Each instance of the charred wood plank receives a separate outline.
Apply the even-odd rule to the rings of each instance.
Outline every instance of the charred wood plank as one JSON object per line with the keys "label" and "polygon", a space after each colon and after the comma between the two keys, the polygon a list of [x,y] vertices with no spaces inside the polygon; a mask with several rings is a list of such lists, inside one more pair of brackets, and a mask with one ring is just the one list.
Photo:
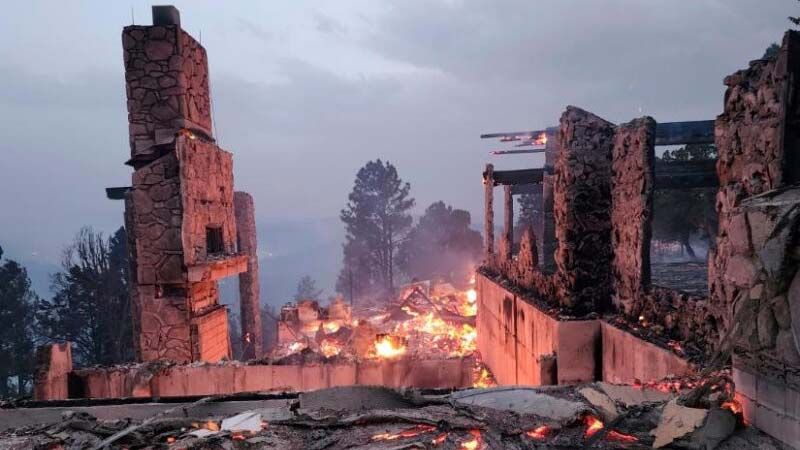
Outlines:
{"label": "charred wood plank", "polygon": [[[515,170],[493,171],[491,179],[492,178],[494,186],[501,185],[519,185],[537,183],[541,183],[543,178],[544,169],[539,168],[537,169],[523,169]],[[483,172],[483,179],[487,181],[487,172]]]}
{"label": "charred wood plank", "polygon": [[109,187],[105,189],[106,191],[107,198],[113,200],[124,200],[127,193],[132,189],[129,185],[125,187]]}
{"label": "charred wood plank", "polygon": [[[657,123],[656,132],[655,145],[659,146],[668,145],[707,144],[714,143],[714,120],[704,120],[700,121],[690,121]],[[508,140],[515,138],[530,139],[543,133],[548,133],[548,139],[558,127],[550,127],[543,130],[490,133],[483,134],[479,137],[483,139],[492,138],[499,138]]]}

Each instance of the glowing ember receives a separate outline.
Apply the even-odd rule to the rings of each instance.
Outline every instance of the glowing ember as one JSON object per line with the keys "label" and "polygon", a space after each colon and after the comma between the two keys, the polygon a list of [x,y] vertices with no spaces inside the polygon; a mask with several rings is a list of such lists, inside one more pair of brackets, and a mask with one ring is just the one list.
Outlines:
{"label": "glowing ember", "polygon": [[203,428],[204,428],[211,431],[219,431],[220,429],[219,424],[213,421],[209,421],[204,424]]}
{"label": "glowing ember", "polygon": [[481,434],[479,430],[471,430],[470,432],[471,438],[467,441],[462,442],[460,448],[463,450],[475,450],[480,448],[482,440]]}
{"label": "glowing ember", "polygon": [[241,432],[234,432],[231,434],[231,438],[234,440],[245,440],[247,437]]}
{"label": "glowing ember", "polygon": [[175,439],[177,438],[170,436],[166,438],[166,442],[171,445],[172,444],[177,440]]}
{"label": "glowing ember", "polygon": [[633,443],[639,441],[635,436],[622,433],[612,430],[606,436],[607,440],[625,443]]}
{"label": "glowing ember", "polygon": [[542,440],[546,439],[550,432],[550,428],[544,425],[528,431],[525,434],[529,437],[534,438],[532,439]]}
{"label": "glowing ember", "polygon": [[720,406],[724,409],[728,409],[735,415],[742,413],[742,409],[741,405],[738,401],[734,400],[733,401],[725,402]]}
{"label": "glowing ember", "polygon": [[587,427],[585,431],[585,437],[589,438],[599,431],[605,427],[602,421],[595,417],[590,415],[587,415],[584,420]]}
{"label": "glowing ember", "polygon": [[405,354],[407,349],[403,339],[397,336],[389,335],[378,335],[374,345],[374,349],[377,356],[383,358],[393,358]]}
{"label": "glowing ember", "polygon": [[374,441],[389,441],[393,440],[411,438],[423,434],[429,433],[436,430],[436,426],[426,425],[422,424],[396,433],[382,433],[374,435],[371,439]]}
{"label": "glowing ember", "polygon": [[435,437],[432,441],[433,446],[437,446],[445,442],[446,439],[448,435],[448,433],[441,433],[441,434]]}
{"label": "glowing ember", "polygon": [[337,332],[341,327],[341,326],[338,322],[334,321],[328,321],[323,324],[323,329],[326,334],[331,334]]}

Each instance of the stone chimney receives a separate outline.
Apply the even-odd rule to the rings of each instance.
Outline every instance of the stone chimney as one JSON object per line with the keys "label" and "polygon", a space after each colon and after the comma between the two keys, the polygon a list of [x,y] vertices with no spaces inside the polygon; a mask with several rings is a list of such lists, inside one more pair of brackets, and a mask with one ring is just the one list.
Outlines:
{"label": "stone chimney", "polygon": [[183,129],[213,141],[208,75],[208,65],[206,51],[197,41],[180,27],[180,14],[174,6],[153,6],[153,26],[132,25],[124,28],[122,35],[126,83],[127,105],[129,116],[129,136],[131,151],[130,165],[138,167],[162,155],[159,147],[173,142],[176,134]]}

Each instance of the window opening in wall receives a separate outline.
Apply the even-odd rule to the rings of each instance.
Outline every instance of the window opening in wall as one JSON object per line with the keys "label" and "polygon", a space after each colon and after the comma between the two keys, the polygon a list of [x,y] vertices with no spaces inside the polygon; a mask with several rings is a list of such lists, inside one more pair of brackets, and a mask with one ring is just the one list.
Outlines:
{"label": "window opening in wall", "polygon": [[182,285],[166,284],[156,285],[156,298],[183,297],[187,297],[187,291],[186,287]]}
{"label": "window opening in wall", "polygon": [[224,251],[224,244],[222,226],[206,226],[206,245],[207,255],[209,256],[222,254]]}
{"label": "window opening in wall", "polygon": [[718,152],[713,144],[690,144],[685,146],[665,151],[655,159],[656,187],[653,202],[652,238],[650,250],[652,284],[703,296],[707,295],[707,272],[709,251],[715,244],[718,220],[714,203],[717,191],[714,167]]}

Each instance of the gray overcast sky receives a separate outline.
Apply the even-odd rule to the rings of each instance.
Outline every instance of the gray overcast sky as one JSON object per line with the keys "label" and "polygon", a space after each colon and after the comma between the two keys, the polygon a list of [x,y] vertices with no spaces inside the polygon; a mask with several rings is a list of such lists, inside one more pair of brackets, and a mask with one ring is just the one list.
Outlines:
{"label": "gray overcast sky", "polygon": [[[420,210],[438,198],[473,212],[473,221],[480,221],[482,192],[479,175],[492,144],[478,139],[479,133],[553,126],[566,105],[575,104],[616,122],[648,114],[661,121],[711,119],[722,110],[723,76],[745,66],[788,28],[787,15],[800,15],[797,0],[646,0],[338,1],[177,1],[184,28],[201,39],[209,54],[217,136],[224,147],[234,153],[236,188],[254,194],[259,221],[335,217],[344,203],[357,169],[366,161],[378,157],[392,161],[411,186]],[[55,258],[81,225],[90,224],[107,231],[122,224],[122,203],[105,200],[103,187],[129,184],[127,129],[120,31],[131,22],[131,4],[138,24],[150,24],[150,3],[135,1],[54,1],[20,1],[4,7],[0,26],[0,244],[17,252],[17,258]],[[500,167],[526,167],[540,163],[534,156],[493,160]]]}

